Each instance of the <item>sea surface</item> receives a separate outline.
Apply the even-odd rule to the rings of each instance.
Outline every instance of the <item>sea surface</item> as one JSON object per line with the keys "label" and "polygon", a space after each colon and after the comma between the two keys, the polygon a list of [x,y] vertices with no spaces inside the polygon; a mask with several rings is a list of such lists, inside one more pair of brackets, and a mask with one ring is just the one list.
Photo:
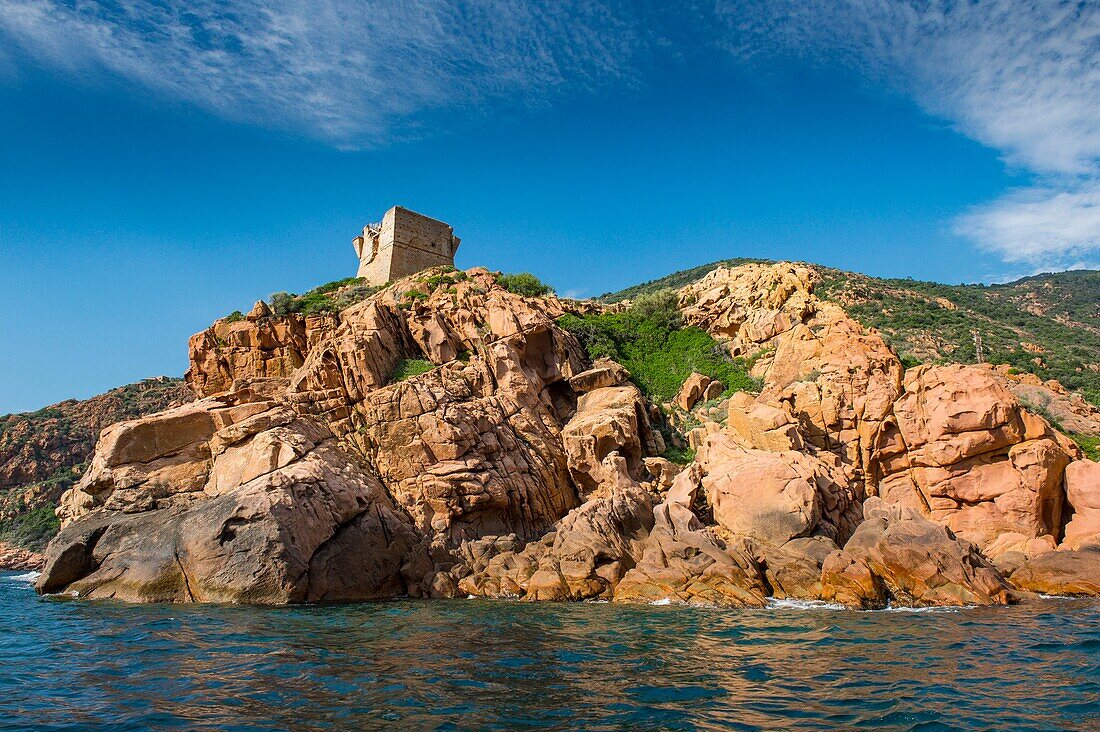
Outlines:
{"label": "sea surface", "polygon": [[475,600],[390,602],[269,609],[227,606],[133,605],[36,597],[29,573],[0,573],[0,729],[130,730],[527,729],[807,730],[830,729],[923,730],[1100,730],[1100,603],[1088,600],[1051,599],[1014,608],[862,612],[784,602],[761,610],[583,604],[536,604]]}

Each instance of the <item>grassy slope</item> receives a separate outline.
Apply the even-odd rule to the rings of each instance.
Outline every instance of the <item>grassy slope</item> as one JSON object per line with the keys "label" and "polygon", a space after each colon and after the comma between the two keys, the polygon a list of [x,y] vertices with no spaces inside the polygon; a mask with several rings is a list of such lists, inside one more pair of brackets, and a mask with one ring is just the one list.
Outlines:
{"label": "grassy slope", "polygon": [[1100,405],[1100,271],[1079,271],[1040,275],[1001,285],[949,285],[911,280],[881,279],[821,268],[823,279],[816,289],[818,296],[837,302],[864,325],[877,328],[907,362],[976,362],[974,330],[981,336],[985,362],[1007,364],[1045,379],[1058,379],[1065,387],[1079,391],[1095,404]]}
{"label": "grassy slope", "polygon": [[[1021,371],[1032,372],[1044,380],[1054,378],[1100,406],[1100,271],[1086,270],[1038,275],[999,285],[950,285],[906,279],[882,279],[812,265],[822,277],[815,290],[820,297],[836,302],[865,326],[878,328],[907,364],[922,362],[975,363],[974,329],[980,333],[986,362],[1010,364]],[[669,287],[681,287],[697,280],[719,266],[741,264],[751,260],[725,260],[670,274],[666,277],[602,296],[601,301],[612,302]]]}

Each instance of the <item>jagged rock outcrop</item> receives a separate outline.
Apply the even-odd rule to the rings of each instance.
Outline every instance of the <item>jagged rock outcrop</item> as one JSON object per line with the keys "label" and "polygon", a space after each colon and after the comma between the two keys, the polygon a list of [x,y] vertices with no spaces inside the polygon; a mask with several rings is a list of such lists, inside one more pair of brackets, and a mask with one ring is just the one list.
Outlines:
{"label": "jagged rock outcrop", "polygon": [[[852,588],[853,584],[865,587],[866,591],[851,591],[857,605],[863,607],[874,603],[874,587],[860,577],[866,574],[859,568],[860,562],[880,579],[888,597],[902,605],[923,606],[1008,604],[1014,600],[1010,586],[998,570],[970,543],[957,537],[946,527],[923,518],[918,512],[902,507],[885,505],[881,499],[872,496],[864,503],[865,519],[844,546],[843,555],[828,564],[829,583],[836,587]],[[828,599],[846,599],[843,592],[834,592]]]}
{"label": "jagged rock outcrop", "polygon": [[188,384],[200,397],[227,392],[236,379],[288,377],[303,364],[311,342],[309,337],[332,326],[331,316],[309,317],[297,314],[271,318],[269,310],[262,309],[242,320],[221,319],[205,330],[191,337],[189,344],[190,367],[185,377]]}
{"label": "jagged rock outcrop", "polygon": [[903,394],[898,398],[875,455],[883,475],[877,489],[886,502],[913,508],[986,549],[1008,550],[1014,545],[1004,539],[1008,534],[1017,537],[1016,544],[1047,535],[1054,539],[1061,530],[1063,513],[1063,472],[1077,451],[1072,442],[1052,429],[1043,419],[1021,407],[1016,398],[995,379],[987,368],[962,366],[920,366],[906,372]]}
{"label": "jagged rock outcrop", "polygon": [[820,580],[820,598],[826,602],[840,604],[852,609],[867,610],[881,609],[886,607],[888,598],[887,588],[881,577],[874,572],[866,560],[860,556],[841,550],[830,553],[822,562]]}
{"label": "jagged rock outcrop", "polygon": [[615,452],[622,458],[624,471],[634,480],[640,480],[645,469],[643,455],[655,453],[645,399],[636,387],[628,383],[621,386],[609,386],[595,389],[580,396],[576,412],[562,430],[562,438],[571,477],[583,496],[587,495],[602,483],[613,481],[615,477],[604,464],[607,456]]}
{"label": "jagged rock outcrop", "polygon": [[825,562],[838,548],[831,538],[821,536],[795,538],[779,546],[765,545],[759,548],[766,581],[773,597],[783,599],[820,600],[824,594],[822,569]]}
{"label": "jagged rock outcrop", "polygon": [[[108,428],[88,474],[62,501],[63,535],[52,545],[40,588],[138,600],[199,599],[281,602],[311,599],[354,599],[396,594],[454,594],[465,543],[489,536],[516,535],[523,544],[540,537],[582,499],[573,484],[561,431],[577,410],[577,397],[568,380],[584,371],[585,359],[574,339],[555,325],[565,306],[553,298],[528,300],[504,291],[487,271],[412,277],[318,325],[302,332],[262,318],[214,325],[242,335],[229,353],[218,355],[207,349],[210,333],[192,340],[191,383],[208,398],[184,408]],[[240,569],[212,570],[218,561],[241,560],[221,551],[219,517],[249,515],[249,531],[231,530],[232,537],[246,537],[248,561]],[[617,446],[639,478],[648,422],[641,424]],[[390,376],[405,359],[426,357],[440,366],[394,384]],[[342,564],[365,550],[380,566],[352,571]],[[290,375],[284,367],[291,352],[304,356]],[[259,519],[275,505],[282,507],[265,522]],[[147,524],[158,528],[139,540]],[[358,519],[354,507],[371,510]]]}
{"label": "jagged rock outcrop", "polygon": [[[203,399],[190,405],[106,428],[87,474],[61,501],[62,534],[49,546],[39,590],[139,601],[289,602],[411,596],[678,602],[739,607],[761,606],[770,597],[829,600],[850,606],[1000,604],[1018,599],[1012,588],[1055,586],[1088,592],[1092,553],[1100,527],[1095,464],[1081,460],[1077,447],[1019,401],[1001,373],[987,367],[921,366],[906,370],[882,338],[815,296],[813,269],[781,262],[719,269],[679,292],[684,320],[707,330],[735,355],[753,356],[762,391],[719,399],[724,385],[694,373],[665,412],[648,402],[622,366],[602,358],[594,364],[557,318],[599,306],[509,293],[486,270],[432,270],[401,280],[334,315],[277,317],[259,305],[244,319],[223,320],[192,339],[188,381]],[[660,456],[667,438],[698,451],[685,467]]]}
{"label": "jagged rock outcrop", "polygon": [[768,593],[759,564],[753,552],[751,543],[745,540],[726,541],[702,522],[693,510],[698,496],[698,476],[691,471],[685,471],[678,476],[665,501],[654,508],[652,529],[642,545],[636,566],[624,575],[615,589],[613,599],[617,602],[670,602],[738,607],[755,607],[764,605]]}
{"label": "jagged rock outcrop", "polygon": [[133,601],[194,601],[280,604],[293,601],[367,599],[405,593],[401,570],[416,542],[410,520],[394,506],[383,486],[322,424],[271,401],[247,401],[257,394],[247,390],[211,398],[157,416],[115,425],[102,440],[90,471],[63,502],[65,523],[61,534],[50,544],[38,586],[44,592],[63,591]]}
{"label": "jagged rock outcrop", "polygon": [[[858,494],[876,475],[872,454],[881,429],[901,391],[903,368],[899,360],[876,332],[866,332],[837,305],[821,301],[812,293],[817,276],[811,268],[799,264],[780,263],[719,267],[697,282],[680,291],[685,320],[727,339],[731,353],[755,358],[754,373],[763,379],[764,387],[756,402],[778,410],[760,420],[774,420],[773,429],[782,428],[775,416],[784,414],[799,424],[800,441],[820,451],[830,451],[841,458],[848,481]],[[749,407],[741,402],[738,411],[747,412]]]}
{"label": "jagged rock outcrop", "polygon": [[625,573],[633,567],[641,553],[640,544],[653,526],[652,495],[629,476],[625,459],[613,452],[605,460],[605,479],[584,504],[573,510],[540,539],[529,544],[520,551],[511,550],[475,558],[473,572],[459,583],[459,590],[467,594],[494,597],[520,597],[527,600],[573,600],[609,598]]}

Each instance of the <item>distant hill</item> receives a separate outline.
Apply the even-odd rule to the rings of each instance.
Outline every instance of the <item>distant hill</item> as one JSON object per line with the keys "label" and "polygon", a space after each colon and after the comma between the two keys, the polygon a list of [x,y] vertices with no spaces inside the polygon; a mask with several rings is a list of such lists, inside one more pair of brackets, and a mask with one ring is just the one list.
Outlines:
{"label": "distant hill", "polygon": [[[821,277],[814,290],[818,296],[837,303],[862,324],[879,330],[907,364],[926,362],[976,363],[975,332],[980,338],[985,362],[1007,364],[1045,379],[1056,379],[1100,407],[1100,270],[1081,270],[1036,275],[999,285],[950,285],[907,279],[883,279],[810,264]],[[718,267],[763,260],[733,259],[713,262],[599,297],[602,302],[613,302],[666,288],[678,288],[697,280]]]}
{"label": "distant hill", "polygon": [[712,271],[720,267],[732,267],[744,264],[766,262],[771,260],[755,258],[735,258],[718,261],[673,273],[657,279],[635,285],[613,293],[606,293],[596,299],[601,302],[608,303],[618,302],[622,300],[632,300],[643,294],[651,293],[666,289],[678,289],[700,279]]}
{"label": "distant hill", "polygon": [[975,334],[980,337],[985,362],[1007,364],[1045,379],[1056,379],[1069,389],[1078,391],[1094,404],[1100,405],[1100,271],[1084,270],[1038,275],[999,285],[948,285],[904,279],[880,279],[821,267],[822,279],[814,291],[821,297],[838,303],[863,325],[878,328],[905,361],[973,363],[977,361]]}
{"label": "distant hill", "polygon": [[57,498],[81,476],[102,429],[116,422],[147,415],[193,400],[195,395],[180,378],[158,377],[117,388],[86,400],[69,400],[32,412],[0,416],[0,540],[31,549],[40,549],[56,530],[57,522],[53,513]]}

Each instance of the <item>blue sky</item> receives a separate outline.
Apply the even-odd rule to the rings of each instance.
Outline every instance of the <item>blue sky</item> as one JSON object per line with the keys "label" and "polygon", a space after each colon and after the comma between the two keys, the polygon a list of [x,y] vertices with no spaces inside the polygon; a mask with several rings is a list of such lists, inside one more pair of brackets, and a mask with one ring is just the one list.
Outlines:
{"label": "blue sky", "polygon": [[185,371],[187,337],[214,319],[279,290],[299,291],[355,272],[351,236],[395,203],[450,221],[463,240],[457,264],[536,273],[564,294],[593,295],[715,259],[742,255],[807,260],[874,274],[956,282],[998,280],[1044,270],[1096,265],[1100,248],[1100,62],[1100,14],[1095,5],[1017,2],[888,4],[879,2],[659,3],[343,3],[71,2],[0,0],[0,298],[6,338],[0,353],[0,413],[33,409],[69,397],[82,398],[146,376]]}

